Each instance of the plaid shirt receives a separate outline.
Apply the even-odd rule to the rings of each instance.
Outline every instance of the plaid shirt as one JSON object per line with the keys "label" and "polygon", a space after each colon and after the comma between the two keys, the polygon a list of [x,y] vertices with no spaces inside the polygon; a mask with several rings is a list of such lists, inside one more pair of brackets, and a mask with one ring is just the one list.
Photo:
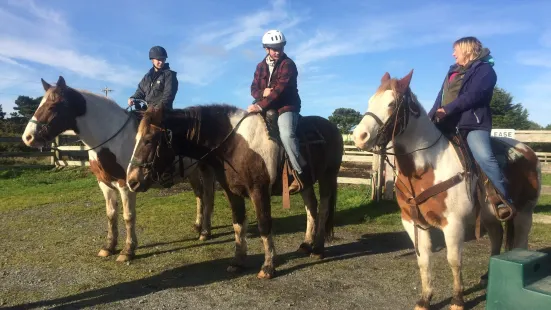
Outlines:
{"label": "plaid shirt", "polygon": [[[295,112],[300,112],[301,102],[297,87],[297,82],[298,72],[295,63],[283,53],[280,58],[276,63],[272,74],[272,78],[268,86],[269,70],[265,58],[257,65],[254,75],[254,79],[251,85],[251,95],[258,101],[256,102],[263,110],[272,109],[277,109],[279,114],[290,111]],[[273,89],[268,97],[263,98],[263,90],[269,86]]]}

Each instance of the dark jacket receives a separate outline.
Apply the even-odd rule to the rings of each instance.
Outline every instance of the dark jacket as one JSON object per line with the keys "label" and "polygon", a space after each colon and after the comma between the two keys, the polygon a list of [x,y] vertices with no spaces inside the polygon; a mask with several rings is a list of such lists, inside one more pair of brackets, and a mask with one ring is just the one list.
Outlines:
{"label": "dark jacket", "polygon": [[[492,64],[484,60],[476,60],[465,73],[457,98],[452,101],[443,107],[446,113],[444,119],[439,121],[446,123],[446,127],[457,127],[458,129],[491,131],[492,125],[492,115],[490,107],[493,91],[497,81],[497,76],[492,66]],[[442,95],[445,83],[444,82],[434,104],[428,115],[431,120],[434,120],[434,116],[437,109],[441,107],[442,103]],[[445,78],[448,79],[451,72],[455,71],[457,65],[452,65]]]}
{"label": "dark jacket", "polygon": [[[268,86],[269,70],[265,57],[257,66],[254,75],[254,79],[251,85],[251,95],[258,102],[256,102],[263,110],[272,109],[277,109],[280,114],[291,111],[294,112],[300,112],[301,106],[301,100],[298,92],[297,83],[298,71],[294,62],[283,53],[275,64],[270,82]],[[269,96],[263,99],[263,92],[265,88],[273,88]]]}
{"label": "dark jacket", "polygon": [[148,104],[153,105],[161,104],[166,108],[171,109],[173,108],[173,104],[178,88],[177,72],[170,70],[169,64],[167,62],[161,70],[157,71],[152,67],[144,76],[140,82],[136,91],[131,97],[132,98],[145,100]]}

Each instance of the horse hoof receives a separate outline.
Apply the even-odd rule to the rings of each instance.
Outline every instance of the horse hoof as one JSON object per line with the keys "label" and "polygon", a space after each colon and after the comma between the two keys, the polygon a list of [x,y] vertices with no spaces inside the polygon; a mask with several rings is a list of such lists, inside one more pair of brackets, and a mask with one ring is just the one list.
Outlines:
{"label": "horse hoof", "polygon": [[200,241],[206,241],[210,239],[210,234],[201,234],[199,238]]}
{"label": "horse hoof", "polygon": [[131,260],[132,260],[132,256],[131,255],[121,254],[117,257],[116,261],[119,262],[127,262]]}
{"label": "horse hoof", "polygon": [[99,257],[108,257],[112,255],[113,253],[110,251],[105,249],[101,249],[98,254]]}
{"label": "horse hoof", "polygon": [[488,283],[488,275],[489,277],[488,273],[486,273],[480,277],[480,280],[479,285],[483,287],[487,287]]}
{"label": "horse hoof", "polygon": [[275,268],[273,267],[264,266],[260,271],[257,276],[258,279],[272,279],[275,275]]}
{"label": "horse hoof", "polygon": [[235,265],[230,265],[229,267],[228,265],[227,272],[234,274],[237,274],[242,273],[245,268],[243,266]]}
{"label": "horse hoof", "polygon": [[312,248],[310,244],[306,243],[302,243],[299,247],[297,251],[297,252],[302,253],[307,255],[311,253],[312,253]]}
{"label": "horse hoof", "polygon": [[449,309],[452,310],[463,310],[464,308],[463,306],[459,305],[450,305]]}
{"label": "horse hoof", "polygon": [[320,260],[324,258],[324,249],[322,248],[318,248],[314,247],[310,256],[313,258],[320,259]]}

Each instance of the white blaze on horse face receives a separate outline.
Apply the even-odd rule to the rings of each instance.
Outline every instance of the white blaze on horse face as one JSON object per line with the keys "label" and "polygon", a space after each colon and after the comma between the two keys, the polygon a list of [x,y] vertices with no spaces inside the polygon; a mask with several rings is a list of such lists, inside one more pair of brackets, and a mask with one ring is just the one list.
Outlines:
{"label": "white blaze on horse face", "polygon": [[[279,148],[277,144],[268,138],[268,133],[265,122],[263,120],[260,115],[250,115],[241,122],[236,132],[238,134],[243,137],[253,151],[261,156],[264,162],[270,177],[270,184],[274,184],[277,174],[277,159]],[[229,116],[233,128],[235,128],[241,119],[246,115],[246,111],[241,111]]]}
{"label": "white blaze on horse face", "polygon": [[[353,137],[356,147],[365,150],[370,150],[374,146],[377,130],[381,127],[371,115],[365,115],[353,131]],[[389,116],[389,106],[394,100],[394,93],[390,90],[388,90],[383,93],[373,95],[369,100],[367,112],[370,112],[376,115],[384,123],[386,122]]]}
{"label": "white blaze on horse face", "polygon": [[127,174],[127,184],[128,188],[132,191],[132,186],[130,186],[131,181],[137,181],[135,180],[141,181],[140,177],[139,168],[140,167],[134,167],[132,164],[136,151],[142,137],[141,133],[137,132],[135,139],[135,142],[132,154],[130,159],[128,163],[126,174]]}
{"label": "white blaze on horse face", "polygon": [[[26,127],[22,136],[22,139],[25,144],[26,145],[30,147],[44,147],[43,143],[35,140],[35,137],[37,133],[38,129],[38,125],[29,121],[26,126]],[[45,103],[48,96],[48,94],[45,94],[42,99],[41,102],[37,108],[37,110]],[[31,120],[37,122],[36,118],[33,113]]]}

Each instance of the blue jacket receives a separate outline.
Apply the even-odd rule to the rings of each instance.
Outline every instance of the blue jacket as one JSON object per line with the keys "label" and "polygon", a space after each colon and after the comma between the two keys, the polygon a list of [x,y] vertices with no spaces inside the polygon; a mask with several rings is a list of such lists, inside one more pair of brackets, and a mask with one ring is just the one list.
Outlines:
{"label": "blue jacket", "polygon": [[[482,130],[491,131],[492,125],[492,115],[490,107],[493,91],[497,81],[497,76],[491,64],[485,61],[479,60],[474,62],[464,75],[463,82],[458,94],[457,98],[444,107],[446,115],[442,121],[446,122],[448,118],[458,122],[455,126],[459,129],[478,130]],[[436,111],[441,105],[444,84],[443,84],[437,97],[434,105],[428,115],[431,120],[433,119]],[[450,72],[457,66],[452,64],[446,77],[448,79]]]}

